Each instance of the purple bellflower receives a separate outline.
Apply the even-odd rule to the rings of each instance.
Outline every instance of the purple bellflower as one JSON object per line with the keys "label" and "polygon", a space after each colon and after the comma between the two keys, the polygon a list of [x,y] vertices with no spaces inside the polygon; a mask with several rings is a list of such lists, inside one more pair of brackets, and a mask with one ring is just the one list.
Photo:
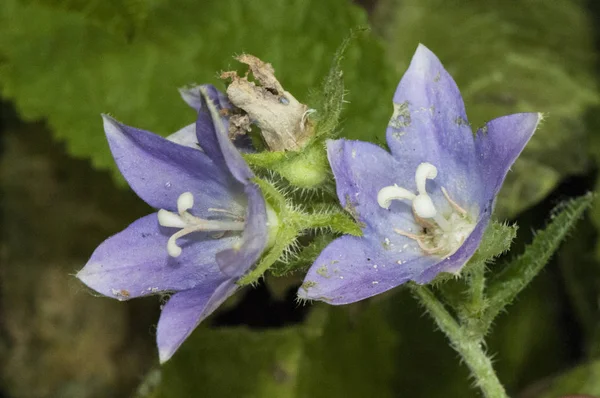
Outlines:
{"label": "purple bellflower", "polygon": [[534,132],[541,118],[539,113],[524,113],[505,116],[490,121],[474,135],[467,120],[463,101],[456,84],[435,55],[423,45],[419,45],[408,69],[399,84],[393,98],[394,111],[386,131],[387,141],[391,154],[374,144],[341,139],[327,141],[328,158],[336,180],[338,197],[342,205],[361,223],[363,237],[342,236],[327,246],[310,269],[298,294],[300,298],[320,300],[336,305],[358,301],[386,291],[410,280],[422,284],[430,282],[441,272],[457,274],[477,249],[490,219],[495,200],[508,171]]}
{"label": "purple bellflower", "polygon": [[123,231],[107,239],[95,250],[87,264],[77,275],[82,282],[103,295],[121,300],[154,294],[166,293],[173,294],[162,310],[157,329],[157,343],[161,362],[168,360],[197,325],[238,289],[236,282],[258,259],[268,244],[269,232],[268,221],[276,224],[258,186],[251,181],[254,175],[227,136],[227,120],[220,111],[231,106],[226,98],[213,87],[206,85],[181,92],[184,99],[198,111],[197,121],[166,139],[152,133],[123,125],[108,116],[103,116],[104,127],[111,151],[121,172],[133,190],[147,203],[159,210],[134,222]]}

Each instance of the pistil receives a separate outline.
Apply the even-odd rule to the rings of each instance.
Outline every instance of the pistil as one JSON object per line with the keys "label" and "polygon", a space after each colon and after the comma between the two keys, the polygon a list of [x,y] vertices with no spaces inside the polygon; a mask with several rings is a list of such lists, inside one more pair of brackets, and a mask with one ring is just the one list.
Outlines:
{"label": "pistil", "polygon": [[192,208],[194,204],[194,199],[191,192],[185,192],[178,197],[177,204],[178,213],[171,212],[160,208],[158,215],[158,221],[161,226],[173,228],[180,228],[181,230],[173,234],[169,239],[167,243],[167,251],[170,256],[174,257],[178,257],[182,251],[181,247],[177,245],[176,240],[193,232],[206,231],[220,232],[237,231],[243,231],[245,224],[243,221],[230,221],[208,220],[197,217],[187,211]]}
{"label": "pistil", "polygon": [[415,222],[423,227],[423,233],[415,234],[397,229],[393,229],[396,233],[414,240],[423,251],[428,254],[450,255],[456,251],[473,229],[474,225],[469,219],[468,212],[451,199],[445,188],[441,187],[442,192],[453,211],[447,219],[436,208],[426,189],[426,183],[428,179],[433,179],[437,177],[437,168],[429,163],[420,163],[415,174],[415,180],[417,188],[417,194],[395,184],[381,189],[378,193],[377,202],[383,208],[388,209],[394,199],[408,201],[412,204],[412,209]]}

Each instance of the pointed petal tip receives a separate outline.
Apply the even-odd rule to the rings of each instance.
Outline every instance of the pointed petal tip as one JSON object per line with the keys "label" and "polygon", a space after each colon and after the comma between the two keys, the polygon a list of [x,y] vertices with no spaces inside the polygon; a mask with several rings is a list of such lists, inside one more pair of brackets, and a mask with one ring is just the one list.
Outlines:
{"label": "pointed petal tip", "polygon": [[114,137],[123,136],[124,132],[120,123],[115,119],[111,116],[107,114],[101,114],[103,121],[103,125],[105,133],[107,137]]}
{"label": "pointed petal tip", "polygon": [[177,348],[173,349],[169,348],[170,349],[161,348],[160,347],[158,351],[159,357],[159,363],[160,365],[164,365],[167,361],[171,359],[174,354]]}
{"label": "pointed petal tip", "polygon": [[420,69],[428,70],[432,68],[432,66],[438,66],[442,67],[441,61],[439,59],[430,49],[423,44],[419,43],[411,61],[411,66]]}

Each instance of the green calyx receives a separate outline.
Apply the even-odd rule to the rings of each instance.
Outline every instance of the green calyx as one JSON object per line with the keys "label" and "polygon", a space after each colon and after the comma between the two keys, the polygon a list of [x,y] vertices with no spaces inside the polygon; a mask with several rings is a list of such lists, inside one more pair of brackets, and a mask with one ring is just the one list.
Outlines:
{"label": "green calyx", "polygon": [[[352,218],[342,209],[338,206],[329,204],[315,205],[309,211],[294,202],[292,194],[288,197],[270,182],[256,177],[254,182],[260,187],[268,205],[270,234],[268,248],[255,267],[238,281],[239,285],[255,284],[271,266],[278,262],[286,263],[290,257],[296,257],[296,253],[304,251],[298,241],[299,237],[312,230],[315,234],[320,246],[327,244],[339,234],[361,235],[361,230]],[[288,267],[288,271],[292,271],[302,265],[298,263],[297,267]],[[322,242],[325,237],[326,242]]]}
{"label": "green calyx", "polygon": [[253,168],[273,171],[282,177],[292,186],[300,189],[313,190],[325,187],[327,182],[331,180],[331,173],[323,143],[316,142],[303,149],[301,152],[264,152],[253,154],[245,154],[244,158]]}
{"label": "green calyx", "polygon": [[338,49],[333,59],[329,73],[325,77],[320,88],[312,98],[314,108],[307,111],[303,117],[303,122],[309,132],[309,137],[301,148],[297,150],[275,151],[267,151],[243,155],[245,159],[256,171],[273,171],[285,179],[289,185],[298,189],[313,191],[320,189],[331,191],[332,185],[332,176],[325,148],[325,140],[336,136],[339,126],[341,112],[343,108],[345,91],[341,63],[348,47],[357,34],[366,29],[355,29],[343,42]]}

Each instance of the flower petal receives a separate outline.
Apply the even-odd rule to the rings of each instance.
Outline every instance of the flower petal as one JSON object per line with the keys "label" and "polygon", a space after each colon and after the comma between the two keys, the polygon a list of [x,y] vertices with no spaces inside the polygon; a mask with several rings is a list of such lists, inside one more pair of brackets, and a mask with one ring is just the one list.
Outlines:
{"label": "flower petal", "polygon": [[541,119],[541,113],[520,113],[497,118],[487,123],[485,127],[478,130],[475,141],[479,164],[478,168],[484,188],[480,200],[481,206],[493,200],[498,193],[510,168],[534,133]]}
{"label": "flower petal", "polygon": [[348,236],[344,236],[332,242],[319,256],[306,275],[304,283],[297,293],[301,299],[320,300],[335,305],[349,304],[384,292],[417,277],[439,260],[430,256],[419,256],[408,262],[399,264],[394,256],[366,239]]}
{"label": "flower petal", "polygon": [[174,229],[161,227],[157,220],[157,214],[153,213],[134,222],[121,232],[105,240],[94,252],[85,267],[76,276],[89,287],[104,295],[122,300],[169,291],[186,290],[224,278],[215,262],[216,253],[234,244],[238,238],[226,237],[214,239],[205,233],[194,233],[178,240],[178,244],[183,248],[181,256],[174,258],[167,253],[167,242]]}
{"label": "flower petal", "polygon": [[437,182],[453,193],[454,197],[460,201],[468,199],[469,192],[462,189],[464,182],[472,181],[472,176],[476,174],[477,161],[475,155],[473,133],[468,123],[463,101],[455,82],[435,55],[423,45],[419,45],[406,72],[402,78],[394,95],[394,112],[387,129],[387,141],[393,155],[403,168],[414,171],[421,162],[429,162],[438,168]]}
{"label": "flower petal", "polygon": [[259,187],[253,183],[250,183],[244,188],[248,198],[248,203],[246,217],[246,222],[243,233],[241,246],[238,248],[227,249],[218,253],[216,257],[217,264],[224,274],[230,276],[241,276],[260,258],[267,244],[269,231],[268,232],[266,205],[263,195]]}
{"label": "flower petal", "polygon": [[121,172],[133,190],[152,207],[175,210],[178,197],[185,192],[192,192],[196,200],[203,207],[196,209],[201,215],[205,215],[208,208],[222,208],[224,203],[233,201],[232,193],[241,192],[241,186],[231,178],[227,170],[221,169],[202,152],[191,148],[179,145],[152,133],[124,125],[103,114],[105,132],[114,158]]}
{"label": "flower petal", "polygon": [[[206,112],[206,103],[204,98],[202,92],[206,92],[207,97],[213,102],[220,115],[225,131],[228,132],[229,128],[229,116],[227,111],[235,108],[230,102],[225,94],[216,89],[213,85],[206,84],[180,89],[180,93],[183,99],[193,108],[198,112],[204,111],[203,115],[199,115],[199,129],[197,134],[199,142],[204,142],[204,146],[207,146],[210,156],[218,159],[222,159],[219,148],[214,141],[212,122],[209,112]],[[250,137],[246,135],[239,135],[233,139],[234,146],[243,152],[252,152],[254,151]]]}
{"label": "flower petal", "polygon": [[197,111],[197,112],[204,107],[204,99],[201,93],[203,89],[219,110],[224,109],[231,109],[233,106],[228,99],[226,95],[210,84],[205,84],[201,85],[192,86],[180,89],[180,94],[186,103]]}
{"label": "flower petal", "polygon": [[196,134],[196,127],[195,123],[193,123],[187,126],[186,126],[174,133],[166,137],[166,139],[177,144],[189,147],[198,150],[202,150],[198,142]]}
{"label": "flower petal", "polygon": [[198,114],[196,129],[198,140],[205,153],[217,164],[226,165],[231,173],[239,182],[244,184],[254,177],[253,173],[229,138],[227,125],[223,120],[219,113],[220,109],[220,104],[213,101],[215,88],[209,85],[199,87],[200,93],[204,102]]}
{"label": "flower petal", "polygon": [[409,239],[394,232],[394,228],[410,231],[418,228],[412,215],[410,202],[393,201],[389,209],[382,208],[377,201],[378,192],[383,188],[398,183],[409,183],[403,187],[416,192],[414,177],[415,170],[407,170],[400,167],[398,162],[386,151],[376,145],[370,143],[340,139],[327,141],[327,149],[328,157],[336,182],[336,188],[338,197],[342,206],[360,222],[365,224],[364,235],[374,234],[380,236],[382,240],[386,238],[400,247],[409,242]]}
{"label": "flower petal", "polygon": [[226,279],[218,283],[206,284],[194,289],[176,293],[169,300],[162,310],[157,329],[157,341],[160,362],[163,363],[170,359],[175,352],[198,325],[239,288],[232,279]]}

